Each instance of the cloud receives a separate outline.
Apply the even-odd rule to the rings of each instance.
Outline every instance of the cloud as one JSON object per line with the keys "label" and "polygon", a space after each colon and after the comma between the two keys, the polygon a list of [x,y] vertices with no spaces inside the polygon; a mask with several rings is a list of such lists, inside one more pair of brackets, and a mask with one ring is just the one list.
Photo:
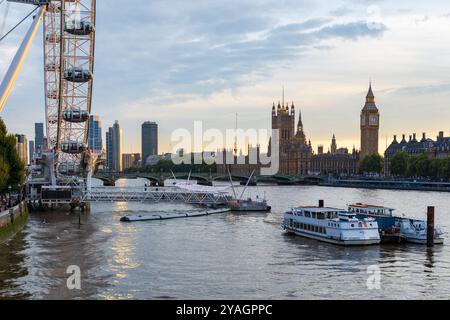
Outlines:
{"label": "cloud", "polygon": [[389,94],[402,95],[427,95],[434,94],[432,95],[450,93],[450,82],[445,83],[439,83],[426,85],[414,86],[408,86],[392,89],[385,90],[385,92]]}
{"label": "cloud", "polygon": [[[271,101],[282,83],[286,84],[295,99],[301,99],[312,114],[317,106],[332,113],[360,101],[334,102],[354,93],[354,88],[371,76],[381,79],[385,87],[395,88],[419,74],[423,81],[442,82],[434,86],[400,88],[391,94],[420,94],[424,92],[446,92],[448,58],[442,52],[448,52],[448,45],[436,30],[448,30],[448,20],[441,17],[450,10],[445,5],[415,2],[358,1],[340,0],[337,4],[322,0],[254,0],[250,1],[234,0],[224,1],[208,0],[196,1],[174,0],[133,0],[131,5],[117,6],[115,1],[97,1],[96,50],[93,108],[103,118],[105,129],[115,118],[123,121],[124,132],[135,130],[134,126],[140,120],[153,119],[174,126],[184,122],[186,117],[218,118],[217,108],[234,110],[243,106],[262,107],[266,100]],[[19,86],[13,91],[6,116],[13,131],[29,127],[32,135],[32,122],[43,119],[42,38],[38,35],[19,79]],[[11,35],[7,42],[0,44],[0,72],[5,69],[27,28],[26,24]],[[10,27],[29,12],[30,6],[11,4],[10,18],[7,23]],[[429,29],[411,28],[416,18],[430,16],[434,23],[426,23]],[[380,17],[368,12],[368,7],[375,2],[380,10]],[[202,101],[207,101],[207,106],[197,113],[195,107]],[[323,94],[324,88],[331,91],[328,95],[337,95],[329,100]],[[17,114],[24,115],[23,127],[17,121]],[[253,117],[267,115],[259,109]],[[225,101],[222,93],[230,96]],[[383,23],[371,23],[372,19]]]}
{"label": "cloud", "polygon": [[331,15],[336,17],[340,17],[348,15],[354,11],[349,7],[345,6],[341,6],[335,9],[330,12]]}
{"label": "cloud", "polygon": [[[188,92],[199,94],[209,94],[226,89],[234,89],[242,84],[242,79],[247,80],[248,75],[270,76],[269,70],[290,59],[300,57],[305,53],[312,50],[329,50],[333,47],[326,42],[333,39],[350,40],[355,41],[364,37],[377,37],[383,34],[386,29],[384,25],[378,29],[370,29],[365,21],[329,24],[333,20],[322,18],[310,19],[272,27],[267,29],[267,24],[260,19],[249,18],[249,20],[239,19],[225,23],[213,24],[210,28],[197,33],[197,38],[192,35],[181,40],[177,39],[165,43],[161,43],[157,51],[152,49],[153,44],[147,46],[145,42],[135,43],[130,43],[131,38],[121,43],[131,51],[127,60],[115,55],[108,58],[110,64],[118,67],[109,70],[122,75],[117,82],[127,81],[138,88],[145,87],[153,92],[161,89],[171,87],[176,93],[183,94]],[[217,35],[218,30],[222,33],[226,33],[219,42]],[[230,24],[234,25],[228,33],[224,24]],[[258,35],[251,38],[248,33]],[[135,73],[128,73],[133,69],[137,69]],[[237,32],[238,28],[244,32]],[[112,74],[110,78],[114,81]]]}

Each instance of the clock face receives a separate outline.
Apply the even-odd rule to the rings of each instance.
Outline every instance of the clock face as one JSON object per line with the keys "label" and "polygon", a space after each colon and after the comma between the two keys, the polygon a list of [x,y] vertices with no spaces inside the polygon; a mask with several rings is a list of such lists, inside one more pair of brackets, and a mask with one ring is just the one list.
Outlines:
{"label": "clock face", "polygon": [[378,117],[376,116],[371,116],[370,119],[370,124],[373,125],[377,125],[378,123]]}
{"label": "clock face", "polygon": [[366,125],[366,117],[367,116],[363,115],[361,117],[361,125],[364,125],[362,126]]}

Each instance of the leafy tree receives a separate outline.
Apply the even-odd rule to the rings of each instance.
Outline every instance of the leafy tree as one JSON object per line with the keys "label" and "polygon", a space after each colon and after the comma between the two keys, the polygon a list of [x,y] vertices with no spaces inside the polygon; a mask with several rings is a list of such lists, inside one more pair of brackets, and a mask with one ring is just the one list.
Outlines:
{"label": "leafy tree", "polygon": [[7,180],[5,180],[7,186],[12,186],[15,190],[19,190],[19,185],[23,185],[25,181],[25,165],[20,159],[17,151],[16,144],[16,137],[11,134],[7,134],[6,127],[2,119],[0,117],[0,155],[8,165],[9,169],[9,176]]}
{"label": "leafy tree", "polygon": [[417,175],[417,165],[418,159],[417,155],[415,155],[410,157],[409,157],[408,161],[407,172],[407,176],[412,177],[416,177]]}
{"label": "leafy tree", "polygon": [[378,154],[373,154],[375,155],[370,155],[365,157],[361,162],[360,166],[360,170],[361,172],[370,173],[381,173],[383,166],[383,161],[382,157]]}
{"label": "leafy tree", "polygon": [[2,193],[6,191],[8,186],[8,182],[10,175],[10,169],[9,165],[2,155],[0,153],[0,193]]}
{"label": "leafy tree", "polygon": [[7,135],[7,129],[5,124],[2,118],[0,118],[0,137],[3,137]]}
{"label": "leafy tree", "polygon": [[429,175],[434,178],[437,179],[446,178],[446,159],[432,159],[431,161],[430,159],[429,171]]}
{"label": "leafy tree", "polygon": [[450,179],[450,156],[449,158],[443,159],[442,162],[442,168],[441,166],[442,173],[442,177],[445,178]]}
{"label": "leafy tree", "polygon": [[427,155],[426,154],[422,154],[418,156],[417,165],[417,175],[420,177],[429,177],[430,175],[430,165],[431,161]]}
{"label": "leafy tree", "polygon": [[417,155],[414,155],[410,157],[408,163],[407,174],[411,177],[426,177],[430,176],[431,161],[426,154],[421,154]]}
{"label": "leafy tree", "polygon": [[407,171],[408,165],[409,156],[407,152],[403,151],[399,151],[393,155],[390,165],[390,170],[393,175],[401,176],[405,175]]}

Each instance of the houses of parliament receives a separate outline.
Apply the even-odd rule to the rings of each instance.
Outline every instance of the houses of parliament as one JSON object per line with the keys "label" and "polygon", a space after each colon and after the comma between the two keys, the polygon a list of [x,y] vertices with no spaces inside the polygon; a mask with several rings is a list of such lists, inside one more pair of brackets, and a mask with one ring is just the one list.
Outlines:
{"label": "houses of parliament", "polygon": [[[379,111],[375,103],[375,97],[372,88],[370,83],[366,99],[365,104],[360,113],[360,126],[361,150],[356,150],[354,146],[351,151],[347,148],[339,148],[334,134],[328,150],[326,153],[323,145],[319,145],[316,152],[312,148],[311,140],[307,138],[304,128],[300,109],[296,118],[297,111],[293,101],[290,105],[284,102],[284,92],[283,95],[283,101],[278,103],[278,105],[273,104],[271,113],[272,129],[279,131],[279,170],[278,174],[289,175],[328,174],[342,174],[349,175],[358,173],[359,164],[360,160],[369,155],[378,154],[380,118]],[[243,165],[235,165],[227,166],[233,174],[247,174],[256,169],[258,172],[260,168],[259,164],[253,165],[249,164]],[[227,168],[219,165],[217,170],[226,172]],[[268,154],[271,155],[272,141],[269,142]],[[257,151],[259,160],[260,149],[258,145]]]}
{"label": "houses of parliament", "polygon": [[365,104],[360,114],[361,150],[357,151],[354,146],[350,152],[348,148],[338,148],[337,141],[335,135],[333,135],[328,152],[325,152],[323,145],[319,145],[316,153],[312,148],[311,140],[307,140],[303,125],[300,109],[296,132],[294,127],[295,119],[295,107],[293,103],[290,108],[287,104],[282,103],[272,107],[272,129],[278,129],[280,138],[279,147],[280,166],[279,173],[290,175],[321,174],[354,174],[358,173],[359,160],[369,155],[378,154],[379,132],[379,124],[380,116],[379,111],[375,103],[375,98],[372,88],[370,83]]}

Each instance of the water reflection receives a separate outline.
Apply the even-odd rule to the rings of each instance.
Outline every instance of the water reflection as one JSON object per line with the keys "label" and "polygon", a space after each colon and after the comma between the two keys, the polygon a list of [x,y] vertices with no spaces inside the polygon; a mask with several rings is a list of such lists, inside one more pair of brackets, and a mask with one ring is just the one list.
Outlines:
{"label": "water reflection", "polygon": [[[188,219],[126,224],[119,222],[122,214],[193,209],[189,206],[176,204],[104,203],[92,204],[90,212],[81,215],[82,226],[78,226],[78,216],[60,212],[33,214],[27,227],[11,241],[0,246],[0,297],[26,298],[141,299],[155,298],[236,299],[326,299],[330,298],[347,299],[365,298],[370,299],[412,299],[447,298],[450,291],[450,252],[447,245],[427,249],[419,245],[390,245],[352,248],[341,247],[285,234],[280,227],[283,212],[292,206],[316,204],[318,199],[324,199],[327,206],[343,207],[352,202],[367,202],[394,207],[409,215],[424,217],[427,204],[436,206],[436,222],[445,230],[450,230],[450,216],[445,210],[450,207],[450,200],[447,194],[376,190],[339,189],[311,187],[283,187],[262,186],[250,189],[253,194],[265,192],[273,210],[270,214],[228,214]],[[69,265],[79,265],[82,272],[82,291],[69,291],[65,285],[67,277],[66,270]],[[381,271],[381,290],[367,289],[367,267],[377,265]],[[120,184],[143,185],[144,181],[134,180]]]}
{"label": "water reflection", "polygon": [[31,297],[31,294],[22,287],[18,279],[28,276],[28,270],[25,264],[27,257],[23,252],[27,246],[26,237],[26,232],[22,231],[17,234],[13,239],[0,245],[0,297],[12,299],[23,299]]}

